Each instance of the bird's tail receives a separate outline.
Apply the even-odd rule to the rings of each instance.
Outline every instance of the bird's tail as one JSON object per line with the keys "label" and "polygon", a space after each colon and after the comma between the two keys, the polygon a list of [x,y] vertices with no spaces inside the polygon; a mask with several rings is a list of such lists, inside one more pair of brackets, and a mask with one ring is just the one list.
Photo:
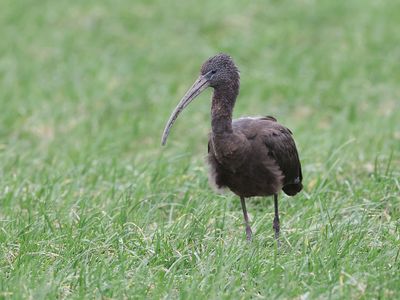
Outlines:
{"label": "bird's tail", "polygon": [[301,182],[296,184],[291,184],[285,185],[282,189],[285,193],[286,194],[290,196],[294,196],[295,195],[302,190],[303,186]]}

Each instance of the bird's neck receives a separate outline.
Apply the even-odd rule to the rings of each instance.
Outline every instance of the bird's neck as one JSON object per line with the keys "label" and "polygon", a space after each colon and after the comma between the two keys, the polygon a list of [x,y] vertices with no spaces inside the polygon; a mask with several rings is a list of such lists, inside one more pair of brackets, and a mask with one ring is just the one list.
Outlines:
{"label": "bird's neck", "polygon": [[239,89],[238,85],[231,86],[215,88],[212,100],[211,114],[212,132],[215,134],[232,133],[232,114],[234,106]]}

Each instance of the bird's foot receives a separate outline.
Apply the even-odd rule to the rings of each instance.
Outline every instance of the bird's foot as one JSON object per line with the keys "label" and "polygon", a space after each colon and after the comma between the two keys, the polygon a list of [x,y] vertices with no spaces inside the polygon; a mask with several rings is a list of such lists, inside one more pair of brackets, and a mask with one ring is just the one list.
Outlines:
{"label": "bird's foot", "polygon": [[281,246],[279,235],[277,237],[275,234],[275,237],[277,245],[277,249],[279,250]]}
{"label": "bird's foot", "polygon": [[249,225],[247,225],[246,228],[246,233],[247,241],[250,242],[251,242],[252,238],[252,231]]}
{"label": "bird's foot", "polygon": [[274,218],[273,227],[275,234],[275,240],[276,238],[278,249],[280,246],[280,238],[279,240],[280,232],[280,223],[278,218]]}

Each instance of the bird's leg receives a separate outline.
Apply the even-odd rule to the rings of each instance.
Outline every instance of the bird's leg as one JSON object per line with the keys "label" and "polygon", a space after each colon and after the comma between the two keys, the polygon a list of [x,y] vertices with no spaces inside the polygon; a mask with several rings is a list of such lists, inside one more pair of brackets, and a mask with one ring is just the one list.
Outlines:
{"label": "bird's leg", "polygon": [[246,233],[247,241],[251,241],[252,237],[252,231],[249,223],[249,219],[248,216],[245,202],[245,198],[244,197],[240,197],[241,201],[241,204],[245,221],[246,229]]}
{"label": "bird's leg", "polygon": [[278,195],[276,194],[274,194],[274,204],[275,214],[273,224],[273,228],[275,232],[275,239],[277,240],[278,248],[280,244],[279,238],[280,228],[279,214],[278,207]]}

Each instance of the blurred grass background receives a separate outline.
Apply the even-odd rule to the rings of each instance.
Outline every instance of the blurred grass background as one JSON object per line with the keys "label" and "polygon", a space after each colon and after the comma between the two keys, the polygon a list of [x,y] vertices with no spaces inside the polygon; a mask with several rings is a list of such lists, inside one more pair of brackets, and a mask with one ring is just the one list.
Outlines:
{"label": "blurred grass background", "polygon": [[[276,298],[291,299],[400,298],[399,233],[400,115],[400,4],[396,1],[300,1],[146,1],[22,1],[0,0],[0,215],[0,298],[165,298]],[[304,170],[305,191],[294,198],[282,197],[281,205],[284,249],[277,255],[272,232],[273,207],[270,199],[254,199],[248,204],[255,235],[253,244],[246,244],[239,201],[232,194],[217,195],[208,188],[205,157],[210,126],[210,92],[204,94],[184,112],[172,130],[167,147],[160,147],[161,133],[172,109],[196,77],[203,60],[219,52],[230,53],[241,70],[241,89],[234,116],[273,115],[294,132]]]}

